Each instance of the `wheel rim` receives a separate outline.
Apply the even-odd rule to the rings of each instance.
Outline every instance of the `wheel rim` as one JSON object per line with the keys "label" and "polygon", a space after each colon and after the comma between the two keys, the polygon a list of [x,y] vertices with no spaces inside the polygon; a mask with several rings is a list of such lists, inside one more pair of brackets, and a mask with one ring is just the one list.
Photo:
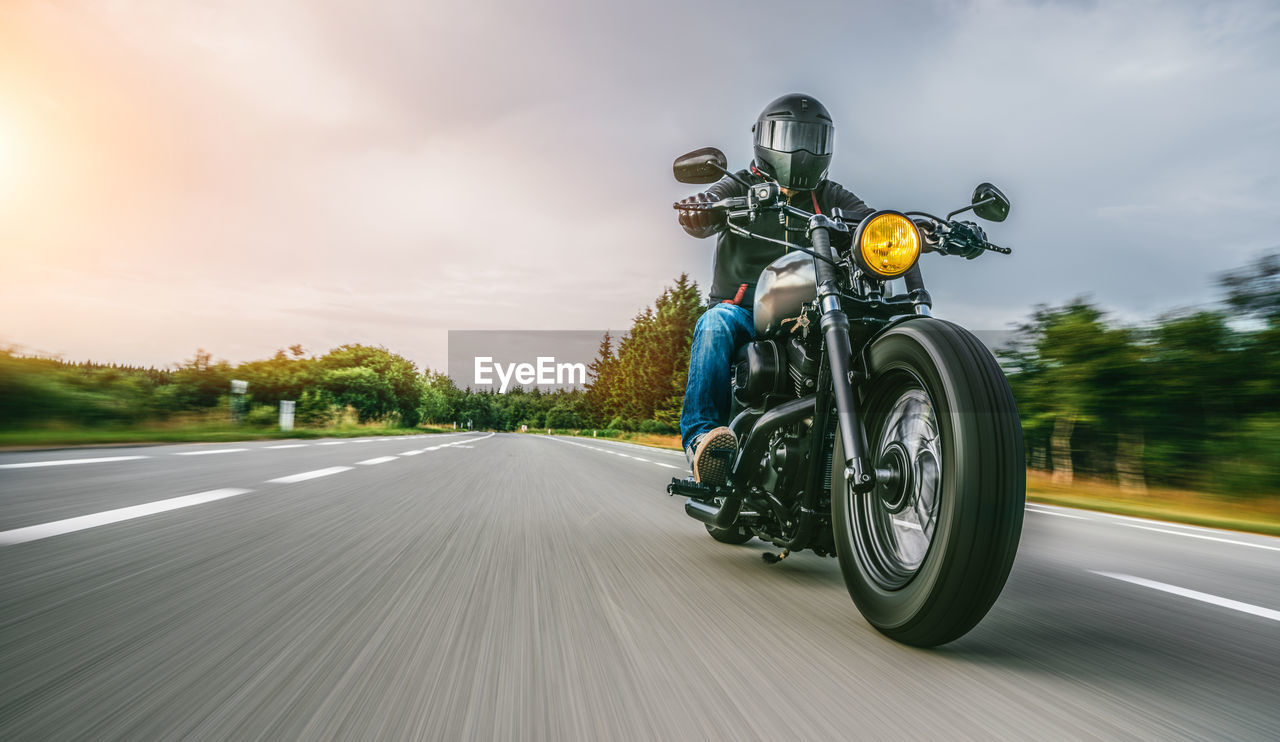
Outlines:
{"label": "wheel rim", "polygon": [[858,532],[854,540],[867,573],[882,589],[895,590],[906,585],[920,571],[934,538],[938,517],[942,459],[936,410],[928,393],[913,375],[902,374],[880,399],[891,400],[873,428],[870,460],[883,473],[891,473],[890,477],[879,477],[876,489],[866,494],[847,493],[855,522],[849,525]]}

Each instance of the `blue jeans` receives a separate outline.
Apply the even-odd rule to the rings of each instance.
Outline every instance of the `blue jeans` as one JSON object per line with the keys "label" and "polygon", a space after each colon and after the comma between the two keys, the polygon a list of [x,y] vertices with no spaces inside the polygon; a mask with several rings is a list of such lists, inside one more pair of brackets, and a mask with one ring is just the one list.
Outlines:
{"label": "blue jeans", "polygon": [[730,374],[732,359],[737,348],[754,338],[753,312],[738,305],[721,303],[713,306],[701,316],[696,325],[692,342],[689,368],[681,418],[682,445],[687,452],[696,437],[728,422],[731,406]]}

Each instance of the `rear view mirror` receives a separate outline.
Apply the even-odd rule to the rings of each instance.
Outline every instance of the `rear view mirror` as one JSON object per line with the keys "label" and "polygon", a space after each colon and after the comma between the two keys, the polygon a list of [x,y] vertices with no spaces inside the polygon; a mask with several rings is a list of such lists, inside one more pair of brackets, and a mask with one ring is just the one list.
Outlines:
{"label": "rear view mirror", "polygon": [[713,147],[695,150],[676,159],[673,166],[674,176],[677,181],[688,184],[707,184],[715,182],[727,171],[727,158],[721,151]]}
{"label": "rear view mirror", "polygon": [[990,183],[982,183],[975,188],[971,201],[974,212],[978,217],[994,222],[1002,222],[1007,218],[1010,208],[1010,203],[1007,197],[996,187]]}

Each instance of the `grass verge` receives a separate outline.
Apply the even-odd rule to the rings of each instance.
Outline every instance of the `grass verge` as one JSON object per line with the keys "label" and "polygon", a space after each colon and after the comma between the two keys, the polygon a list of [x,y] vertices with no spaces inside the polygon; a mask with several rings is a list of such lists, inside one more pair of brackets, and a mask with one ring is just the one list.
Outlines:
{"label": "grass verge", "polygon": [[1160,520],[1271,535],[1280,535],[1280,499],[1274,496],[1228,497],[1205,492],[1160,488],[1153,488],[1141,493],[1123,490],[1111,482],[1078,479],[1069,485],[1055,484],[1047,473],[1029,469],[1027,477],[1027,497],[1029,501]]}

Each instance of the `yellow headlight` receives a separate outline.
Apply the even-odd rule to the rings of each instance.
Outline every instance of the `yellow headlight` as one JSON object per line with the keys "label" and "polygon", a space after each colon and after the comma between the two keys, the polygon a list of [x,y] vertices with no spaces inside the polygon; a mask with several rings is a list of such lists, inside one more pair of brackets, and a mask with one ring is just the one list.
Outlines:
{"label": "yellow headlight", "polygon": [[866,222],[859,231],[859,250],[861,267],[883,278],[895,278],[905,273],[914,265],[920,253],[920,236],[915,224],[903,214],[889,212],[875,215]]}

